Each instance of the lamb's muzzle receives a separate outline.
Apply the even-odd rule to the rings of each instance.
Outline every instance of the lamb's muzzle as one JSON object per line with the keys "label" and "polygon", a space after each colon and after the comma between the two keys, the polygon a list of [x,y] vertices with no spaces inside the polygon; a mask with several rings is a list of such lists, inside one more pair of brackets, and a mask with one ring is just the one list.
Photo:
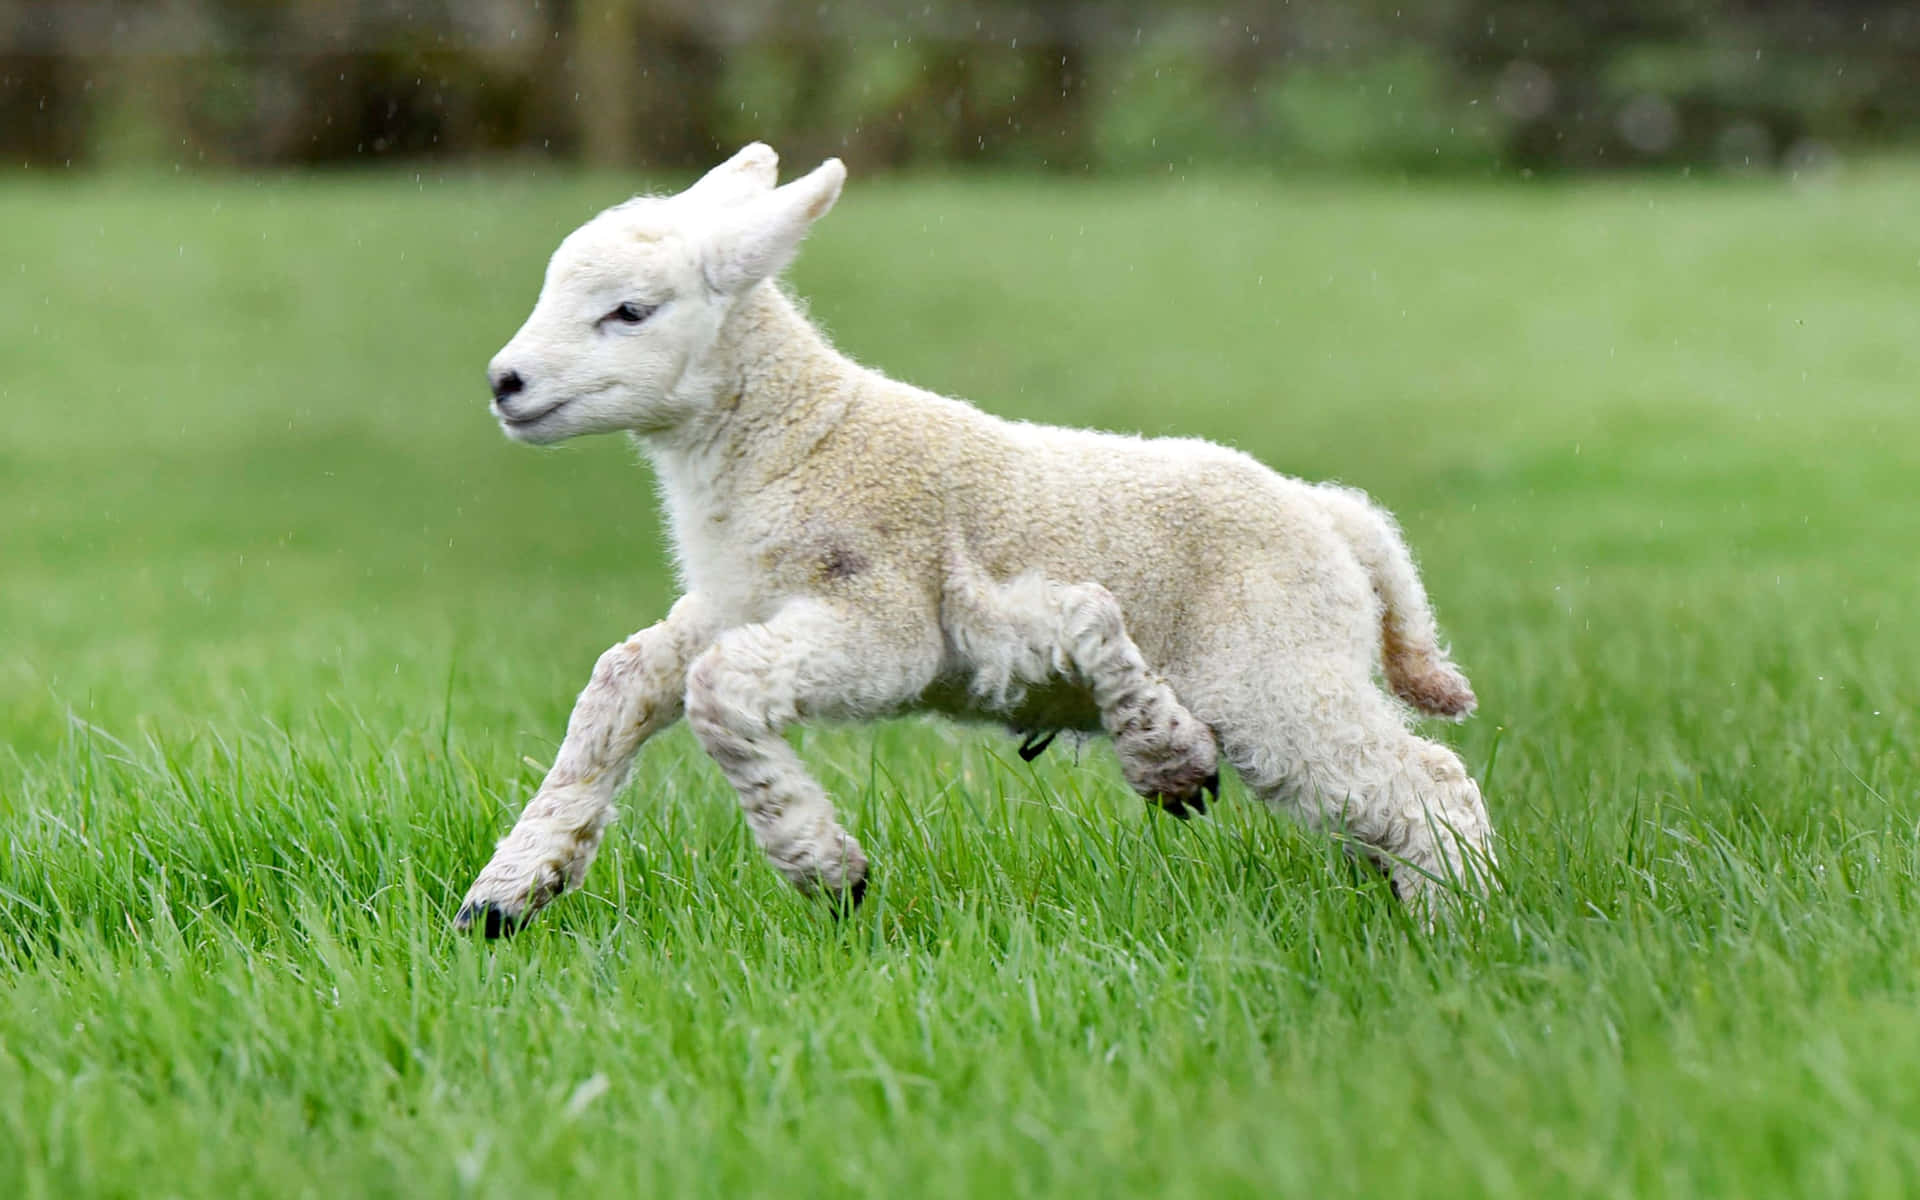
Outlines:
{"label": "lamb's muzzle", "polygon": [[508,398],[517,394],[523,389],[524,381],[517,371],[509,369],[492,374],[490,382],[493,398],[496,405],[503,404]]}
{"label": "lamb's muzzle", "polygon": [[[554,766],[467,896],[457,922],[499,936],[584,878],[639,746],[683,715],[731,784],[768,859],[795,884],[848,910],[867,889],[868,859],[782,734],[793,722],[932,711],[1025,729],[1106,734],[1133,789],[1176,817],[1203,811],[1225,761],[1261,800],[1358,839],[1392,876],[1396,891],[1423,912],[1485,889],[1493,865],[1492,834],[1478,788],[1452,751],[1409,730],[1407,706],[1456,718],[1473,710],[1473,690],[1443,649],[1418,571],[1393,520],[1356,490],[1283,478],[1247,456],[1203,441],[1151,439],[1011,423],[863,369],[833,349],[773,281],[813,224],[835,204],[846,174],[836,159],[779,188],[773,151],[756,143],[678,195],[635,199],[602,213],[560,243],[530,317],[489,366],[495,411],[509,437],[534,443],[625,430],[649,456],[659,477],[685,593],[666,619],[605,652],[576,704]],[[1045,747],[1029,733],[1023,759]]]}

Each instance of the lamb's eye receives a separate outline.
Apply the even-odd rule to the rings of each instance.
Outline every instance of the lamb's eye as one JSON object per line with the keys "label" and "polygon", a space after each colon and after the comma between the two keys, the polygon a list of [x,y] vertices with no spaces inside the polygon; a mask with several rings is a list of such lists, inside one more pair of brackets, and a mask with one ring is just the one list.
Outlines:
{"label": "lamb's eye", "polygon": [[636,325],[642,322],[655,311],[657,306],[650,306],[630,301],[621,304],[609,313],[605,319],[618,321],[625,324]]}

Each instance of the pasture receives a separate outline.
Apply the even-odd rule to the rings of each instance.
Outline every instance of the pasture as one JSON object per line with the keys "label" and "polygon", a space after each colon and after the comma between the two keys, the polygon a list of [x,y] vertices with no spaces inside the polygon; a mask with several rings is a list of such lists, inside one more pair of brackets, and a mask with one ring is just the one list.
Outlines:
{"label": "pasture", "polygon": [[597,652],[663,613],[674,592],[648,473],[612,438],[541,452],[507,445],[486,413],[482,365],[521,321],[558,237],[639,182],[570,174],[19,178],[0,189],[0,422],[0,1190],[11,1196],[259,1194],[1062,1195],[1909,1195],[1920,1185],[1920,900],[1920,631],[1920,402],[1920,172],[1888,164],[1807,188],[1694,178],[1494,187],[1212,177],[1129,184],[856,176],[789,276],[845,351],[892,374],[1020,418],[1223,439],[1290,473],[1359,484],[1399,514],[1482,713],[1449,735],[1485,786],[1509,880],[1482,928],[1420,937],[1379,882],[1228,785],[1211,818],[1182,825],[1144,812],[1100,744],[1020,762],[1007,735],[922,722],[805,731],[798,741],[875,863],[867,906],[839,925],[765,866],[722,779],[682,727],[646,749],[590,883],[507,944],[453,936],[457,900],[536,782]]}

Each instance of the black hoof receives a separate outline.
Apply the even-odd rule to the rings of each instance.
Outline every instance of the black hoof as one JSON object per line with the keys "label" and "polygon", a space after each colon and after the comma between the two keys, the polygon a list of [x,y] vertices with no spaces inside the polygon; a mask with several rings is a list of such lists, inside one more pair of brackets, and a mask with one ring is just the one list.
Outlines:
{"label": "black hoof", "polygon": [[846,888],[828,893],[833,915],[837,919],[849,916],[861,906],[867,891],[867,879],[864,876]]}
{"label": "black hoof", "polygon": [[1179,820],[1187,820],[1198,814],[1204,814],[1206,807],[1205,802],[1197,792],[1193,797],[1182,799],[1160,796],[1153,797],[1151,803],[1161,811]]}
{"label": "black hoof", "polygon": [[1209,798],[1217,800],[1219,792],[1219,778],[1217,770],[1203,780],[1198,790],[1187,797],[1175,797],[1162,794],[1150,797],[1150,803],[1177,819],[1186,820],[1196,815],[1203,815],[1207,811]]}
{"label": "black hoof", "polygon": [[523,922],[492,902],[465,904],[456,916],[455,927],[464,933],[478,925],[485,938],[490,940],[509,937],[518,932]]}

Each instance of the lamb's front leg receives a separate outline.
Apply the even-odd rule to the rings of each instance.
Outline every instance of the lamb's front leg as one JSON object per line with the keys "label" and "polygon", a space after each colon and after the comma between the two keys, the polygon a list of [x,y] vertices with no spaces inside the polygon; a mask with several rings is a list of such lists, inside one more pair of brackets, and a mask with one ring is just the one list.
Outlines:
{"label": "lamb's front leg", "polygon": [[864,895],[868,862],[859,844],[838,823],[828,796],[783,737],[783,728],[803,718],[858,719],[894,714],[925,690],[939,668],[942,644],[937,624],[915,615],[910,605],[897,598],[870,611],[813,600],[792,601],[767,622],[728,630],[693,664],[688,676],[687,715],[694,732],[734,786],[755,837],[775,867],[803,892],[827,894],[853,905]]}
{"label": "lamb's front leg", "polygon": [[511,932],[563,891],[578,886],[597,852],[605,828],[614,814],[613,801],[642,742],[682,716],[687,665],[710,644],[717,631],[703,601],[690,594],[676,603],[667,618],[604,652],[575,704],[564,741],[540,787],[469,890],[455,921],[462,931],[478,923],[489,938]]}
{"label": "lamb's front leg", "polygon": [[1129,783],[1142,797],[1183,819],[1206,808],[1205,794],[1218,792],[1217,744],[1211,729],[1190,712],[1164,680],[1150,670],[1128,632],[1117,599],[1097,582],[1045,588],[1052,613],[1057,616],[1062,649],[1076,673],[1088,683]]}
{"label": "lamb's front leg", "polygon": [[1165,681],[1150,670],[1128,632],[1117,600],[1105,587],[1093,582],[1062,584],[1031,574],[1002,583],[989,582],[958,571],[945,599],[944,618],[963,652],[974,664],[988,705],[1001,702],[1019,686],[1043,683],[1061,674],[1077,679],[1088,688],[1130,785],[1150,801],[1181,818],[1205,810],[1205,793],[1218,790],[1217,745],[1211,729],[1188,710]]}

